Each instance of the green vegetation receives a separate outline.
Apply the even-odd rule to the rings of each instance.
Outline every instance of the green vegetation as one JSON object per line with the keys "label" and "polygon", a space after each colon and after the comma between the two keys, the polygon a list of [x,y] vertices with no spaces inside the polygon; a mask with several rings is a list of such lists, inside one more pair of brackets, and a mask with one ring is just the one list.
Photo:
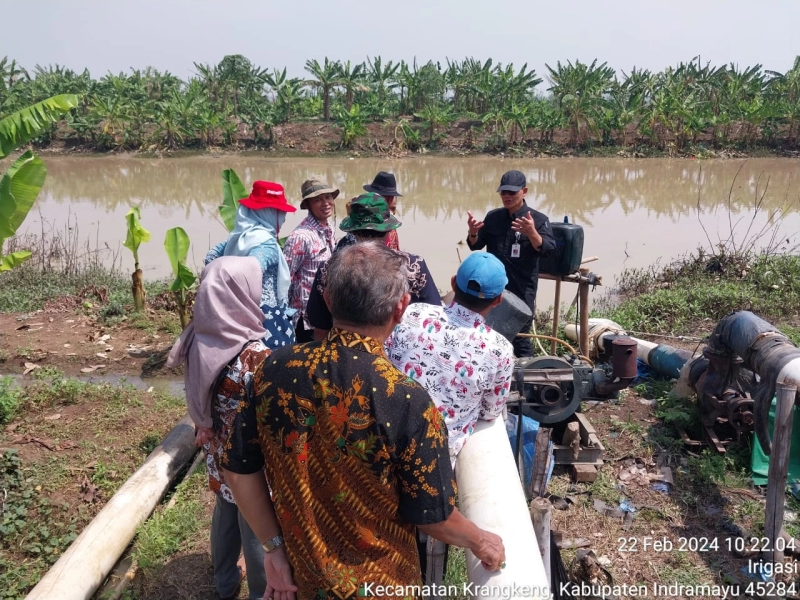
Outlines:
{"label": "green vegetation", "polygon": [[196,282],[197,278],[185,264],[190,244],[189,238],[184,229],[179,226],[166,231],[164,246],[175,275],[175,279],[169,289],[174,294],[178,307],[178,313],[182,328],[185,329],[188,324],[190,316],[188,303],[189,301],[188,294]]}
{"label": "green vegetation", "polygon": [[132,294],[134,301],[135,310],[140,311],[144,310],[146,297],[145,292],[143,274],[139,266],[138,250],[141,243],[149,241],[151,236],[150,232],[143,228],[141,224],[141,215],[139,207],[132,207],[126,215],[127,234],[125,242],[123,244],[126,248],[130,249],[134,257],[134,272],[132,275]]}
{"label": "green vegetation", "polygon": [[[0,273],[11,270],[30,258],[32,254],[29,250],[10,251],[3,255],[5,240],[14,237],[17,231],[22,224],[41,190],[46,176],[46,168],[42,160],[35,156],[30,150],[20,156],[0,178]],[[77,106],[78,100],[75,95],[61,95],[45,99],[31,106],[21,107],[15,112],[0,119],[0,159],[7,157],[15,149],[41,134],[48,124],[55,124],[63,114]],[[0,74],[4,64],[0,62]]]}
{"label": "green vegetation", "polygon": [[173,506],[160,508],[139,528],[133,549],[133,555],[146,577],[152,577],[166,564],[188,539],[194,535],[202,524],[199,518],[201,511],[198,496],[207,484],[207,476],[204,469],[200,469],[180,483],[175,492],[176,500]]}
{"label": "green vegetation", "polygon": [[[121,312],[123,305],[131,303],[131,280],[119,272],[92,265],[69,272],[54,268],[42,267],[36,261],[36,253],[34,259],[18,268],[0,275],[0,312],[27,312],[40,309],[48,302],[63,302],[78,309],[82,305],[84,298],[91,298],[93,302],[97,300],[96,292],[107,294],[107,306],[114,305],[112,309],[100,308],[114,312]],[[151,298],[166,291],[168,284],[162,281],[145,282],[145,289]]]}
{"label": "green vegetation", "polygon": [[632,331],[689,335],[708,330],[730,311],[750,310],[779,327],[789,325],[786,335],[797,335],[798,330],[791,324],[800,300],[800,255],[767,253],[746,255],[710,254],[700,249],[694,253],[660,270],[648,270],[636,269],[624,271],[618,279],[616,292],[620,302],[614,305],[601,302],[598,313],[615,321],[625,328]]}
{"label": "green vegetation", "polygon": [[124,383],[117,385],[88,383],[65,377],[59,369],[43,366],[29,374],[32,381],[22,388],[13,388],[11,378],[0,378],[0,407],[12,409],[5,418],[13,421],[14,433],[0,432],[0,443],[20,435],[36,440],[20,455],[16,450],[0,449],[0,490],[3,508],[0,512],[0,599],[22,599],[103,505],[119,488],[185,411],[185,404],[169,394],[149,394]]}
{"label": "green vegetation", "polygon": [[0,487],[4,492],[3,509],[0,515],[0,599],[16,599],[22,597],[41,577],[45,571],[77,536],[75,521],[67,516],[68,504],[54,505],[42,492],[42,485],[36,476],[32,476],[23,466],[21,459],[15,450],[3,450],[0,454]]}
{"label": "green vegetation", "polygon": [[0,377],[0,426],[10,422],[14,417],[20,404],[20,391],[14,386],[12,377]]}
{"label": "green vegetation", "polygon": [[426,63],[384,62],[379,56],[357,64],[328,59],[305,61],[306,78],[288,77],[286,69],[268,69],[253,64],[243,55],[228,55],[216,65],[194,63],[194,75],[186,80],[150,67],[93,78],[87,70],[79,73],[59,65],[35,66],[31,72],[6,57],[0,61],[0,106],[3,113],[12,112],[56,94],[80,94],[81,101],[62,128],[52,123],[36,141],[42,146],[57,140],[95,150],[168,150],[217,146],[265,148],[273,144],[273,126],[290,122],[335,119],[341,129],[341,145],[349,148],[368,135],[367,122],[391,122],[399,126],[405,117],[417,126],[399,129],[398,145],[413,146],[411,131],[424,132],[427,146],[435,146],[441,130],[458,119],[471,131],[465,145],[471,145],[473,128],[483,133],[484,151],[552,145],[558,132],[569,147],[617,146],[671,153],[701,152],[703,145],[718,148],[797,148],[800,135],[800,56],[786,74],[762,69],[762,65],[747,66],[702,64],[699,57],[658,72],[639,69],[618,73],[605,63],[576,61],[547,66],[546,83],[531,69],[470,58]]}

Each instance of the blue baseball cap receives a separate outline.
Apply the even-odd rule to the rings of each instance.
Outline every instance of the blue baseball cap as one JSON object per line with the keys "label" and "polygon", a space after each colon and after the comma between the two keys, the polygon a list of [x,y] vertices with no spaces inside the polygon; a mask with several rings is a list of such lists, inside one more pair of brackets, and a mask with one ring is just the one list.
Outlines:
{"label": "blue baseball cap", "polygon": [[468,294],[480,298],[492,299],[498,297],[503,291],[508,282],[504,266],[500,260],[493,255],[486,252],[476,252],[467,257],[460,266],[456,275],[456,282],[459,289]]}

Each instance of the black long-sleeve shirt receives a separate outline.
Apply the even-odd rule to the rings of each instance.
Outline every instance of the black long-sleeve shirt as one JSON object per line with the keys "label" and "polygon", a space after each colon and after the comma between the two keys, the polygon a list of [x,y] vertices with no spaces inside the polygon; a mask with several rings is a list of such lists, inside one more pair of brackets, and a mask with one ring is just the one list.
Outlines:
{"label": "black long-sleeve shirt", "polygon": [[[539,258],[555,249],[556,245],[548,217],[542,213],[531,208],[523,200],[523,206],[511,215],[506,208],[494,209],[487,214],[484,220],[484,225],[478,232],[477,242],[472,243],[467,239],[470,250],[479,250],[486,247],[488,252],[497,257],[505,266],[508,282],[506,289],[523,299],[530,308],[534,306],[538,285]],[[538,251],[533,248],[529,239],[523,234],[512,231],[511,226],[514,220],[528,213],[532,215],[536,229],[542,238],[542,246]],[[520,243],[520,257],[512,257],[512,245]]]}

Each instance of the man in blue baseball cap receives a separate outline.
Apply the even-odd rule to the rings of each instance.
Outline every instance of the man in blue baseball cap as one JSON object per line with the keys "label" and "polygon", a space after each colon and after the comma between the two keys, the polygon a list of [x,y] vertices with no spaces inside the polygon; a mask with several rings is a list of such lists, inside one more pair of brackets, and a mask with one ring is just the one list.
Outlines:
{"label": "man in blue baseball cap", "polygon": [[[555,240],[547,216],[527,205],[525,198],[527,193],[526,178],[522,172],[513,169],[503,175],[497,189],[504,207],[491,210],[481,222],[468,211],[468,231],[467,244],[472,251],[485,248],[502,262],[509,280],[506,289],[521,298],[534,311],[538,285],[539,259],[555,249]],[[517,337],[514,342],[515,356],[524,357],[532,355],[531,339]],[[532,319],[523,328],[523,332],[530,332]]]}
{"label": "man in blue baseball cap", "polygon": [[409,306],[386,343],[387,354],[394,365],[409,377],[421,383],[429,393],[448,426],[450,456],[453,463],[479,418],[491,421],[501,414],[506,401],[513,372],[514,356],[511,343],[485,323],[485,316],[500,303],[508,281],[503,264],[490,253],[472,253],[460,266],[450,283],[456,296],[448,306],[419,303]]}
{"label": "man in blue baseball cap", "polygon": [[[508,281],[503,263],[490,253],[478,252],[470,255],[460,266],[450,283],[456,296],[448,306],[417,303],[408,306],[401,320],[385,343],[387,355],[396,368],[422,385],[431,397],[447,426],[450,458],[454,467],[459,452],[472,432],[478,419],[491,421],[501,415],[509,392],[514,366],[514,350],[511,343],[485,323],[485,316],[500,303]],[[424,540],[418,541],[423,577],[427,566]]]}

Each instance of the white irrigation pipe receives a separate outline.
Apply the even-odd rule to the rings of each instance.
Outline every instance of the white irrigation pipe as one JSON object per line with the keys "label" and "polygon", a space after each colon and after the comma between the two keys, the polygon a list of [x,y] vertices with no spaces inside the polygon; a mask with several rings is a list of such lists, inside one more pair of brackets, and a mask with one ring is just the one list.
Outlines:
{"label": "white irrigation pipe", "polygon": [[139,525],[145,521],[156,507],[177,474],[198,450],[194,445],[194,426],[188,414],[169,432],[162,442],[147,458],[144,463],[123,485],[57,561],[28,595],[25,600],[89,600],[109,574],[133,538]]}
{"label": "white irrigation pipe", "polygon": [[474,431],[459,454],[456,466],[460,511],[480,527],[501,536],[505,547],[506,567],[498,572],[487,571],[470,551],[466,551],[467,570],[473,599],[543,598],[549,598],[549,585],[538,546],[530,514],[505,427],[504,419],[496,419],[492,422],[478,421]]}

